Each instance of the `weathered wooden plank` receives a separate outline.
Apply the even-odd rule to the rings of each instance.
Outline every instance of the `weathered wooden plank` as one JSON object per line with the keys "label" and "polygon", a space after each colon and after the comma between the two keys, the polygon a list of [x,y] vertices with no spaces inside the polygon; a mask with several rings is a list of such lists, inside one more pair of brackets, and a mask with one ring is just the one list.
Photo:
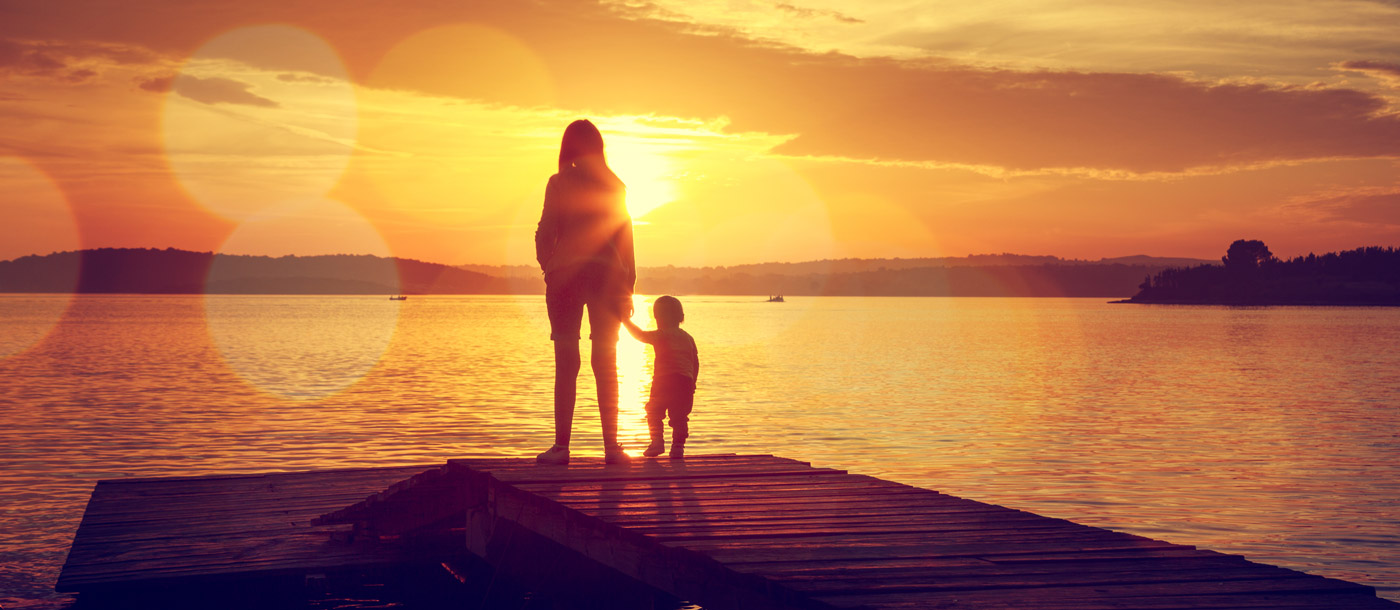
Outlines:
{"label": "weathered wooden plank", "polygon": [[994,516],[1007,515],[1006,511],[993,508],[980,507],[932,510],[922,507],[871,505],[857,508],[847,507],[837,512],[823,505],[792,507],[746,509],[745,507],[736,507],[710,512],[688,510],[678,511],[674,510],[666,511],[657,508],[589,510],[590,514],[624,527],[640,524],[678,524],[692,522],[719,522],[723,521],[750,522],[772,518],[791,519],[821,519],[834,514],[854,517],[877,516],[947,516],[951,518],[965,516]]}
{"label": "weathered wooden plank", "polygon": [[260,489],[293,489],[310,485],[318,485],[330,481],[345,485],[368,485],[383,488],[382,481],[396,481],[427,469],[442,466],[433,464],[409,466],[379,467],[362,469],[235,475],[216,475],[205,477],[183,477],[168,479],[108,479],[97,482],[97,488],[132,497],[157,496],[165,498],[198,497],[204,495],[222,495]]}
{"label": "weathered wooden plank", "polygon": [[217,493],[211,491],[195,495],[159,494],[157,490],[149,490],[138,497],[121,493],[120,485],[111,486],[114,491],[104,493],[104,486],[99,486],[95,493],[104,499],[104,504],[125,505],[137,505],[155,498],[167,503],[153,508],[159,509],[167,505],[197,505],[201,503],[220,502],[230,498],[248,497],[263,498],[290,498],[313,497],[328,494],[361,493],[367,496],[379,492],[388,484],[403,479],[402,474],[376,473],[376,476],[360,478],[354,481],[337,479],[309,480],[294,486],[259,486],[236,489],[227,489]]}
{"label": "weathered wooden plank", "polygon": [[989,530],[1057,525],[1056,521],[1037,519],[1034,515],[973,513],[941,513],[935,514],[904,513],[889,515],[857,515],[835,514],[816,516],[795,517],[780,515],[762,515],[746,520],[691,520],[686,522],[660,521],[639,524],[630,522],[626,527],[640,533],[657,536],[675,535],[680,536],[692,535],[697,536],[751,531],[757,529],[772,531],[789,529],[811,531],[823,529],[848,528],[870,529],[893,526],[934,526],[957,527],[976,526]]}
{"label": "weathered wooden plank", "polygon": [[[668,481],[655,487],[630,486],[626,488],[579,489],[575,488],[554,489],[537,487],[528,491],[544,497],[563,502],[650,500],[661,498],[675,498],[708,499],[729,496],[785,498],[864,495],[917,495],[926,497],[931,504],[945,503],[949,505],[968,504],[940,497],[933,492],[898,486],[880,486],[840,481],[840,475],[834,475],[829,483],[811,482],[792,483],[766,478],[762,483],[753,485],[735,484],[735,480],[726,478],[690,480],[677,484]],[[726,484],[710,486],[696,484],[709,481],[722,482]]]}
{"label": "weathered wooden plank", "polygon": [[328,531],[304,529],[276,532],[241,532],[219,536],[143,540],[121,545],[96,545],[71,551],[67,564],[77,567],[86,565],[178,557],[189,559],[207,555],[240,557],[297,550],[309,545],[315,546],[330,538]]}
{"label": "weathered wooden plank", "polygon": [[835,489],[846,487],[907,489],[942,495],[938,492],[862,475],[844,474],[837,471],[822,474],[772,477],[751,477],[740,479],[685,479],[674,481],[622,481],[600,482],[567,481],[551,483],[541,483],[511,484],[524,491],[541,494],[595,493],[600,490],[623,492],[652,493],[665,490],[712,489],[748,490],[757,487],[787,488],[796,487],[830,488]]}
{"label": "weathered wooden plank", "polygon": [[1227,580],[1192,582],[1188,591],[1181,583],[1110,584],[1077,586],[1042,586],[1030,588],[1008,587],[973,590],[939,591],[892,591],[885,593],[864,593],[849,595],[813,595],[816,599],[840,607],[856,607],[863,606],[890,607],[896,602],[905,603],[918,602],[926,604],[954,602],[972,607],[984,603],[1032,598],[1040,602],[1102,600],[1121,598],[1210,596],[1230,596],[1327,593],[1351,594],[1362,600],[1373,593],[1370,588],[1348,582],[1301,574],[1294,578],[1255,580]]}
{"label": "weathered wooden plank", "polygon": [[284,517],[291,516],[299,520],[307,520],[329,510],[363,498],[363,493],[351,492],[306,498],[232,499],[219,503],[219,507],[200,510],[198,506],[170,508],[166,510],[154,510],[144,513],[134,511],[98,515],[84,522],[96,531],[106,528],[140,528],[142,524],[183,522],[222,519],[256,522],[261,521],[281,521]]}
{"label": "weathered wooden plank", "polygon": [[[242,498],[294,498],[321,495],[331,490],[366,494],[381,489],[389,482],[399,480],[407,470],[396,468],[381,471],[377,469],[369,475],[352,479],[342,478],[340,473],[318,476],[290,486],[258,484],[226,488],[220,491],[195,494],[182,493],[182,480],[162,485],[155,483],[130,484],[123,481],[100,481],[94,490],[93,497],[100,501],[90,506],[85,516],[94,518],[127,512],[173,511],[185,507],[201,507],[211,510],[226,510],[227,503]],[[218,479],[217,482],[234,482],[240,479]]]}
{"label": "weathered wooden plank", "polygon": [[1059,599],[1038,599],[1030,592],[1023,592],[1020,599],[909,599],[904,596],[884,596],[873,598],[831,598],[827,601],[834,607],[851,608],[879,608],[885,610],[1302,610],[1395,610],[1396,603],[1372,597],[1364,597],[1348,592],[1227,595],[1159,595],[1154,596]]}
{"label": "weathered wooden plank", "polygon": [[652,508],[676,510],[693,508],[705,509],[709,512],[731,508],[744,508],[750,511],[756,511],[794,507],[826,507],[833,512],[839,512],[844,507],[855,508],[873,505],[884,506],[929,507],[921,498],[904,495],[884,495],[858,494],[852,495],[781,497],[755,497],[746,502],[742,496],[729,495],[711,499],[679,497],[668,497],[648,499],[621,499],[617,501],[590,501],[572,500],[560,502],[583,511]]}
{"label": "weathered wooden plank", "polygon": [[666,500],[680,498],[704,501],[738,497],[758,499],[769,499],[834,498],[854,496],[918,496],[935,505],[944,503],[936,497],[930,497],[928,492],[906,488],[832,485],[828,486],[805,485],[801,486],[766,486],[750,488],[736,488],[732,487],[697,489],[673,488],[668,489],[615,491],[603,490],[587,492],[555,493],[540,491],[533,492],[540,496],[567,503],[650,501]]}
{"label": "weathered wooden plank", "polygon": [[817,576],[768,576],[797,590],[819,595],[865,594],[869,593],[892,594],[912,592],[944,592],[986,590],[1035,589],[1057,587],[1152,585],[1169,584],[1194,588],[1202,582],[1213,586],[1230,581],[1263,581],[1312,577],[1308,575],[1279,568],[1270,570],[1255,566],[1231,567],[1216,566],[1204,569],[1174,569],[1065,571],[1037,574],[974,573],[966,574],[890,572],[886,573],[832,574]]}
{"label": "weathered wooden plank", "polygon": [[61,592],[82,592],[96,587],[117,585],[138,586],[143,582],[225,578],[250,578],[273,573],[303,573],[345,569],[358,569],[401,564],[408,561],[421,560],[422,556],[407,556],[401,553],[395,554],[374,555],[366,552],[358,552],[353,554],[333,555],[310,555],[271,559],[254,559],[194,565],[174,564],[151,566],[147,569],[126,567],[109,572],[60,578],[55,589]]}
{"label": "weathered wooden plank", "polygon": [[898,535],[906,539],[918,535],[957,535],[974,534],[984,537],[988,535],[1004,536],[1014,534],[1078,533],[1083,531],[1078,527],[1054,524],[1032,522],[992,530],[982,526],[982,522],[972,522],[956,526],[932,526],[928,524],[911,524],[905,525],[879,524],[867,526],[821,526],[770,528],[736,528],[719,531],[661,533],[637,530],[660,541],[694,548],[691,542],[785,539],[789,540],[822,538],[823,542],[833,537],[863,538],[867,535]]}
{"label": "weathered wooden plank", "polygon": [[766,571],[767,576],[804,588],[849,589],[873,584],[871,591],[887,585],[900,586],[915,584],[935,590],[1001,588],[1008,586],[1045,586],[1085,584],[1089,582],[1122,583],[1149,582],[1167,579],[1175,581],[1214,580],[1259,580],[1308,576],[1291,570],[1242,561],[1173,558],[1151,562],[1137,562],[1129,565],[1101,562],[999,566],[975,563],[897,567],[831,568],[782,572]]}
{"label": "weathered wooden plank", "polygon": [[475,466],[471,460],[448,460],[447,469],[462,468],[489,473],[506,483],[547,483],[550,479],[578,483],[619,480],[618,475],[647,476],[666,474],[677,478],[710,476],[725,473],[801,471],[808,475],[834,471],[833,469],[812,467],[809,463],[786,459],[760,460],[740,460],[725,462],[713,462],[685,460],[636,460],[627,464],[606,464],[600,459],[576,460],[567,465],[536,464],[532,461],[522,460],[507,465],[493,466]]}
{"label": "weathered wooden plank", "polygon": [[[764,562],[747,562],[726,564],[736,571],[773,574],[909,567],[919,569],[952,566],[977,566],[989,570],[997,570],[1003,567],[1073,564],[1078,561],[1091,562],[1110,562],[1116,565],[1129,566],[1137,562],[1217,557],[1224,561],[1245,562],[1245,558],[1199,550],[1182,546],[1159,548],[1142,548],[1120,549],[1086,552],[1035,553],[1007,556],[962,556],[948,557],[882,556],[862,558],[847,558],[835,561],[794,559]],[[1022,563],[1021,558],[1031,558]]]}
{"label": "weathered wooden plank", "polygon": [[[631,470],[624,466],[618,466],[611,470],[601,469],[597,472],[588,474],[585,480],[598,482],[609,481],[678,481],[713,478],[766,477],[785,476],[807,476],[812,474],[811,470],[796,468],[781,470],[772,470],[759,467],[690,472],[681,472],[670,470]],[[569,472],[548,472],[541,470],[528,478],[522,473],[519,481],[531,483],[551,483],[572,480]],[[838,474],[843,471],[822,469],[817,471]]]}
{"label": "weathered wooden plank", "polygon": [[853,560],[887,557],[913,558],[922,557],[988,557],[1051,552],[1082,552],[1131,549],[1146,547],[1169,548],[1175,546],[1168,543],[1145,543],[1109,538],[1089,541],[1053,541],[1037,543],[1004,544],[988,543],[946,544],[915,543],[891,544],[875,546],[867,545],[847,547],[813,546],[789,546],[762,548],[721,548],[704,550],[706,555],[726,564],[765,562],[785,560],[820,561]]}
{"label": "weathered wooden plank", "polygon": [[236,574],[269,569],[282,569],[299,566],[302,570],[321,570],[333,568],[401,562],[408,558],[399,546],[370,543],[349,544],[331,541],[323,538],[285,537],[261,540],[252,546],[240,545],[234,548],[214,548],[161,555],[119,557],[98,563],[76,563],[66,566],[58,581],[58,589],[62,591],[79,590],[88,584],[168,578],[184,575],[207,575]]}
{"label": "weathered wooden plank", "polygon": [[751,536],[716,539],[680,540],[673,544],[697,550],[731,551],[736,550],[769,550],[789,548],[802,549],[817,547],[834,547],[848,549],[867,547],[879,548],[914,545],[924,545],[932,547],[962,546],[980,544],[1053,544],[1060,541],[1085,542],[1102,541],[1133,545],[1168,544],[1123,534],[1070,525],[1033,529],[978,532],[952,532],[926,536],[902,532],[884,533],[838,533],[798,538],[779,537],[767,538],[760,529]]}
{"label": "weathered wooden plank", "polygon": [[791,503],[774,503],[764,504],[744,502],[741,498],[730,498],[722,501],[704,502],[693,502],[679,501],[651,504],[642,502],[628,503],[620,505],[591,508],[587,512],[598,516],[664,514],[711,514],[731,511],[735,513],[764,513],[776,511],[802,512],[823,511],[830,513],[903,510],[912,513],[916,512],[929,514],[934,512],[963,513],[1011,512],[1009,510],[986,506],[945,507],[930,506],[916,498],[892,497],[851,497],[825,499],[817,498]]}
{"label": "weathered wooden plank", "polygon": [[[475,471],[489,473],[503,481],[512,483],[541,482],[532,480],[540,476],[579,483],[602,480],[613,480],[619,470],[641,475],[667,471],[678,476],[700,475],[725,471],[740,471],[768,470],[772,471],[812,469],[810,463],[784,458],[775,458],[771,456],[735,456],[728,458],[703,458],[680,460],[634,460],[629,464],[605,464],[601,458],[574,458],[569,465],[552,465],[538,464],[529,459],[499,460],[484,463],[478,460],[465,459],[448,461],[447,468],[469,468]],[[822,472],[830,469],[814,469]]]}

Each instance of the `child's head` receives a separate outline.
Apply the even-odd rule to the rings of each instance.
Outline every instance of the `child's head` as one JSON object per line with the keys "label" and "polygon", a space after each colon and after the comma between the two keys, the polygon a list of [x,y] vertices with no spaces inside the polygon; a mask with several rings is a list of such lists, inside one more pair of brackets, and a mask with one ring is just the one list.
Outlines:
{"label": "child's head", "polygon": [[684,314],[681,302],[673,296],[663,296],[656,299],[653,305],[653,316],[657,323],[658,327],[678,327],[684,319]]}

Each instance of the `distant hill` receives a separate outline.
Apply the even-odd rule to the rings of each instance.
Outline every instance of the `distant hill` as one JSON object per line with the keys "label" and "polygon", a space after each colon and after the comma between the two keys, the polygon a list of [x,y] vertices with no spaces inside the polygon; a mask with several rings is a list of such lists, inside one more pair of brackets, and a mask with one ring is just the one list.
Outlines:
{"label": "distant hill", "polygon": [[1164,268],[1135,265],[1099,265],[1043,264],[1039,265],[1015,265],[888,268],[854,272],[797,274],[734,272],[732,268],[696,273],[691,270],[670,274],[652,272],[638,279],[638,291],[649,294],[702,294],[824,296],[1098,297],[1111,298],[1132,293],[1144,277]]}
{"label": "distant hill", "polygon": [[1272,256],[1264,244],[1256,240],[1240,240],[1233,243],[1221,263],[1163,270],[1148,278],[1133,297],[1125,302],[1155,304],[1298,305],[1400,305],[1400,249],[1392,247],[1365,247],[1352,250],[1280,260]]}
{"label": "distant hill", "polygon": [[[1154,257],[1145,255],[1101,259],[1095,261],[1015,254],[987,254],[962,257],[824,260],[794,263],[765,263],[718,267],[639,267],[637,291],[647,294],[801,295],[860,296],[1060,296],[1121,298],[1134,292],[1143,278],[1170,267],[1196,265],[1211,262],[1203,259]],[[532,265],[492,266],[463,264],[464,269],[500,277],[509,277],[524,285],[532,285],[544,290],[539,268]]]}
{"label": "distant hill", "polygon": [[[295,256],[273,257],[217,254],[176,250],[105,248],[18,258],[0,263],[0,292],[322,294],[542,294],[545,288],[539,270],[532,266],[450,266],[413,260],[360,255]],[[1205,261],[1137,256],[1095,261],[1069,260],[1051,256],[1000,254],[949,258],[827,260],[796,263],[769,263],[723,267],[642,267],[636,289],[643,294],[670,294],[888,296],[1061,296],[1121,298],[1134,293],[1142,279],[1182,261],[1192,264]]]}
{"label": "distant hill", "polygon": [[26,257],[0,262],[0,292],[150,293],[155,294],[205,293],[220,294],[491,294],[508,292],[512,286],[505,280],[444,265],[413,260],[360,255],[290,256],[279,257],[230,255],[169,249],[104,248]]}
{"label": "distant hill", "polygon": [[870,296],[1004,296],[1027,297],[1111,297],[1132,294],[1142,278],[1184,261],[1191,265],[1206,262],[1197,259],[1161,258],[1145,256],[1125,257],[1133,262],[1116,262],[1125,259],[1078,260],[1055,257],[1008,254],[988,254],[963,257],[871,259],[840,259],[793,263],[769,263],[707,268],[660,267],[639,269],[638,289],[646,293],[703,294]]}
{"label": "distant hill", "polygon": [[[1123,265],[1166,268],[1207,264],[1214,261],[1206,259],[1136,255],[1095,260],[1067,259],[1046,255],[986,254],[954,257],[851,259],[833,259],[793,263],[764,263],[711,267],[639,267],[638,277],[699,277],[704,275],[735,274],[798,276],[817,274],[822,275],[939,267],[989,267],[1006,266],[1029,267],[1048,265],[1084,266],[1097,265]],[[501,266],[468,264],[459,268],[498,277],[538,278],[541,273],[536,265],[511,265]]]}

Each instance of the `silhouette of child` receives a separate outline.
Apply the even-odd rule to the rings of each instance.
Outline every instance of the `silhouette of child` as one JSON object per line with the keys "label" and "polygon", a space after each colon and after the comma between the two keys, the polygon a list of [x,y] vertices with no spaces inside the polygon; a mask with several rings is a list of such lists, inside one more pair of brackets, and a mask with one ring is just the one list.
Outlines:
{"label": "silhouette of child", "polygon": [[652,458],[663,453],[664,439],[663,419],[669,418],[672,434],[672,441],[669,456],[672,460],[684,458],[684,445],[688,435],[688,418],[693,406],[693,399],[699,368],[698,352],[694,339],[679,326],[684,319],[684,312],[680,301],[673,296],[661,296],[653,303],[653,313],[658,329],[653,331],[643,331],[625,316],[621,322],[634,338],[653,347],[655,356],[649,400],[645,407],[651,442],[642,455]]}

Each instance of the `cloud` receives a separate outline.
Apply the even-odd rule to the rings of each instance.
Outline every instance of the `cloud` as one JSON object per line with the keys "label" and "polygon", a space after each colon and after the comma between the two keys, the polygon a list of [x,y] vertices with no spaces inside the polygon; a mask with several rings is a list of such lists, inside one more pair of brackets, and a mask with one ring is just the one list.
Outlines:
{"label": "cloud", "polygon": [[159,56],[141,47],[92,41],[33,40],[0,39],[0,72],[29,76],[50,77],[67,82],[85,82],[98,74],[94,66],[125,66],[156,63],[160,61]]}
{"label": "cloud", "polygon": [[325,84],[331,84],[339,81],[333,78],[313,74],[297,73],[282,73],[277,75],[277,80],[285,82],[300,83]]}
{"label": "cloud", "polygon": [[863,19],[854,18],[834,10],[823,10],[799,7],[788,3],[779,3],[774,5],[777,9],[793,14],[798,17],[807,18],[814,18],[821,17],[833,19],[841,23],[856,24],[866,23]]}
{"label": "cloud", "polygon": [[1333,66],[1339,70],[1360,72],[1379,79],[1383,81],[1392,87],[1400,88],[1400,62],[1390,62],[1370,60],[1353,60],[1338,63]]}
{"label": "cloud", "polygon": [[0,69],[11,73],[32,76],[49,76],[58,75],[67,67],[65,63],[55,58],[41,47],[7,40],[0,40]]}
{"label": "cloud", "polygon": [[[770,92],[798,105],[802,99],[821,100],[822,112],[763,117],[764,130],[799,134],[777,150],[783,154],[927,161],[999,166],[1015,170],[1055,168],[1090,168],[1136,172],[1181,172],[1200,168],[1245,166],[1323,158],[1400,156],[1400,116],[1382,114],[1387,104],[1382,98],[1352,89],[1202,82],[1169,75],[924,68],[915,64],[868,60],[828,60],[806,68],[795,91]],[[760,129],[735,112],[735,126]]]}
{"label": "cloud", "polygon": [[163,77],[156,77],[137,79],[138,87],[143,90],[151,92],[162,93],[169,91],[172,88],[175,78],[174,76],[165,76]]}
{"label": "cloud", "polygon": [[1305,215],[1315,222],[1344,222],[1368,225],[1379,225],[1400,226],[1400,187],[1358,187],[1314,194],[1295,198],[1284,205],[1282,209]]}
{"label": "cloud", "polygon": [[1374,72],[1396,76],[1400,76],[1400,63],[1365,60],[1354,60],[1340,63],[1338,66],[1343,69],[1365,72]]}
{"label": "cloud", "polygon": [[[185,75],[174,78],[173,90],[180,95],[189,99],[206,104],[218,104],[222,103],[272,108],[281,106],[276,102],[252,93],[250,84],[223,77],[213,77],[203,78]],[[140,85],[145,89],[150,90],[146,85],[159,86],[159,78]]]}
{"label": "cloud", "polygon": [[98,75],[97,72],[90,69],[77,69],[69,71],[60,78],[66,82],[75,83],[79,83],[87,81]]}

